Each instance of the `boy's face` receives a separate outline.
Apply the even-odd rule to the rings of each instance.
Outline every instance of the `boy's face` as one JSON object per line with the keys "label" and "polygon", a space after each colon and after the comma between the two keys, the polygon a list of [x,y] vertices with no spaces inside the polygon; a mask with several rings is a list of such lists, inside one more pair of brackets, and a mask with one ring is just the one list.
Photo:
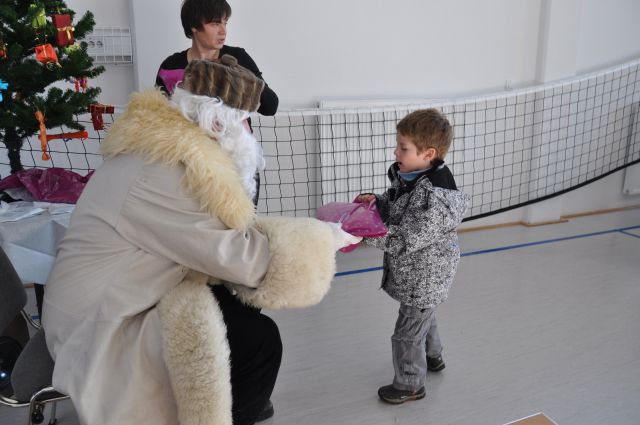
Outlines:
{"label": "boy's face", "polygon": [[429,148],[424,151],[419,153],[416,146],[410,137],[397,133],[396,139],[397,143],[394,151],[396,162],[398,163],[400,172],[411,172],[425,169],[430,167],[432,161],[436,155],[436,150],[433,148]]}

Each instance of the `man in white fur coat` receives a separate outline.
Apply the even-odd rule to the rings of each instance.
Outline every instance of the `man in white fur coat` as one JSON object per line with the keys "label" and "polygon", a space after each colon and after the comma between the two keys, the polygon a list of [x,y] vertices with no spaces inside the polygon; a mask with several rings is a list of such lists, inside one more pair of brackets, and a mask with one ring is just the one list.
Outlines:
{"label": "man in white fur coat", "polygon": [[105,162],[96,171],[79,200],[46,287],[43,320],[47,343],[55,362],[53,387],[71,396],[82,425],[134,425],[253,424],[269,402],[281,360],[281,343],[277,328],[258,308],[304,307],[319,302],[327,292],[335,270],[335,249],[359,241],[334,226],[308,218],[258,218],[251,200],[255,192],[254,172],[263,163],[260,149],[245,123],[250,111],[257,109],[263,82],[225,56],[218,62],[192,61],[186,69],[184,80],[169,101],[157,90],[134,94],[125,113],[113,124],[102,147]]}

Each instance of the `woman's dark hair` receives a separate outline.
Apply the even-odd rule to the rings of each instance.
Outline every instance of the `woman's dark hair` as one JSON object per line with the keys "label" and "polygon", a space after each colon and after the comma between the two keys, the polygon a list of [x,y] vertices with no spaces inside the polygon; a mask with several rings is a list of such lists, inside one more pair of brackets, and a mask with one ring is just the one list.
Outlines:
{"label": "woman's dark hair", "polygon": [[204,24],[230,18],[231,14],[231,8],[226,0],[184,0],[181,9],[181,20],[185,36],[190,39],[192,38],[192,28],[202,30]]}

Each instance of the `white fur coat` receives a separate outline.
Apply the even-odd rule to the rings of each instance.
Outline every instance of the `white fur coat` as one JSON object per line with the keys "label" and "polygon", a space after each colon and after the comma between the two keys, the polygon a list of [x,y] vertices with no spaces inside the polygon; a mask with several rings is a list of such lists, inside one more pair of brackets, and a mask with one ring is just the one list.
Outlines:
{"label": "white fur coat", "polygon": [[319,302],[327,292],[336,268],[331,228],[313,219],[291,218],[256,218],[254,207],[244,191],[234,163],[212,139],[173,108],[159,91],[134,94],[126,112],[114,123],[102,148],[106,161],[94,174],[78,203],[66,235],[60,245],[57,260],[46,287],[43,316],[48,346],[56,363],[52,382],[59,391],[70,394],[82,424],[225,425],[231,424],[231,396],[229,380],[229,350],[221,314],[206,282],[220,280],[233,287],[245,303],[268,308],[302,307]]}

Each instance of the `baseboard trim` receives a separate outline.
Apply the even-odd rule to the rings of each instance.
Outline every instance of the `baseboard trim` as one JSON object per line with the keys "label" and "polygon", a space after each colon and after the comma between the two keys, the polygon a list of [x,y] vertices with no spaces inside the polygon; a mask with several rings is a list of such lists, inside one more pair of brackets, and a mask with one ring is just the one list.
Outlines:
{"label": "baseboard trim", "polygon": [[635,205],[624,207],[607,209],[601,210],[597,210],[580,213],[571,214],[562,216],[561,218],[566,219],[576,218],[581,217],[593,215],[606,214],[606,213],[617,212],[636,209],[640,209],[640,204]]}
{"label": "baseboard trim", "polygon": [[556,220],[544,221],[532,223],[529,223],[522,221],[521,224],[526,227],[535,227],[548,225],[555,224],[565,223],[569,221],[570,220],[564,217],[559,218],[561,219]]}
{"label": "baseboard trim", "polygon": [[562,216],[559,220],[548,221],[536,223],[527,223],[523,221],[518,221],[494,224],[492,225],[479,226],[475,227],[468,227],[463,229],[459,229],[457,233],[464,233],[487,230],[491,230],[500,228],[517,226],[534,227],[556,224],[565,223],[574,218],[618,212],[636,209],[640,209],[640,204],[623,207],[589,211],[580,213],[576,213]]}
{"label": "baseboard trim", "polygon": [[496,228],[511,227],[520,225],[523,223],[520,221],[516,221],[512,222],[500,223],[496,224],[472,227],[467,227],[463,229],[458,229],[458,233],[463,233],[479,231],[498,229]]}

